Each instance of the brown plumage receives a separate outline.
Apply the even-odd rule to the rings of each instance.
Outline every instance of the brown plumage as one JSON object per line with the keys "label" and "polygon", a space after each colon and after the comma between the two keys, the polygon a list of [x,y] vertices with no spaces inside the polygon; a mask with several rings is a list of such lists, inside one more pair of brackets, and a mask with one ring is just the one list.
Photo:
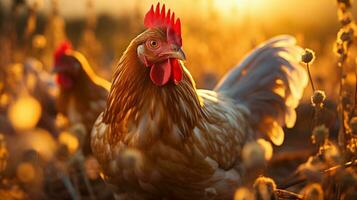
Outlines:
{"label": "brown plumage", "polygon": [[[190,74],[181,61],[185,57],[181,49],[181,38],[172,39],[172,23],[150,22],[148,29],[133,39],[121,58],[114,74],[112,85],[105,110],[98,118],[93,128],[91,145],[94,154],[101,164],[106,181],[113,185],[118,196],[125,199],[231,199],[236,188],[245,181],[244,168],[240,156],[244,144],[261,134],[263,124],[267,125],[265,134],[269,136],[277,143],[281,143],[281,126],[287,124],[291,126],[294,122],[294,110],[307,82],[307,77],[303,68],[296,59],[300,52],[300,48],[296,46],[293,39],[287,36],[275,38],[258,48],[237,67],[233,69],[214,91],[198,90]],[[152,19],[155,15],[159,20],[171,18],[165,17],[165,9],[158,5],[154,15],[151,9],[147,15]],[[175,37],[180,37],[180,29],[176,28]],[[174,25],[178,27],[179,19]]]}
{"label": "brown plumage", "polygon": [[[57,103],[57,107],[59,112],[67,117],[71,124],[80,123],[84,125],[88,134],[89,134],[97,117],[105,107],[107,95],[110,87],[110,83],[96,75],[90,66],[86,58],[80,53],[69,48],[63,48],[63,44],[57,51],[55,62],[56,64],[54,70],[57,74],[57,82],[60,87],[60,91]],[[83,149],[85,153],[90,153],[90,137],[87,135]]]}

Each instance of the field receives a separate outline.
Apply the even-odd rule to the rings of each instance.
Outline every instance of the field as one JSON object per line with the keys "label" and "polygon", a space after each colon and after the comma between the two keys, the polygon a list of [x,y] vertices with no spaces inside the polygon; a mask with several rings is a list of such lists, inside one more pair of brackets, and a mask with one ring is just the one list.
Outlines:
{"label": "field", "polygon": [[[246,177],[255,177],[236,189],[234,200],[269,199],[357,199],[357,105],[357,6],[352,0],[290,0],[212,0],[182,1],[166,0],[161,2],[174,9],[182,24],[183,49],[186,56],[185,64],[196,82],[197,88],[212,89],[225,74],[255,48],[268,39],[278,35],[287,34],[295,37],[298,45],[307,50],[301,56],[301,63],[309,73],[309,83],[297,108],[297,118],[294,128],[284,128],[285,138],[283,145],[276,146],[265,140],[256,141],[258,146],[245,146],[249,155],[255,158],[254,169]],[[143,19],[151,4],[157,4],[152,0],[135,0],[131,1],[97,0],[0,0],[0,199],[114,199],[114,195],[103,179],[104,175],[97,159],[84,151],[89,132],[84,124],[72,122],[70,115],[61,113],[58,109],[60,91],[53,72],[56,62],[54,55],[57,48],[63,41],[70,41],[74,49],[84,55],[95,73],[110,82],[119,60],[132,39],[145,30]]]}

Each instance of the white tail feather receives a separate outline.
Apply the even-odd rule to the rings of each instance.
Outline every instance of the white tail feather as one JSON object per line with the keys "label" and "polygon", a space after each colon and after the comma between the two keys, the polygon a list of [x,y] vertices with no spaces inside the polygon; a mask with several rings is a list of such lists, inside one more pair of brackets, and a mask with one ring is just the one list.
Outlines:
{"label": "white tail feather", "polygon": [[291,127],[295,124],[296,118],[295,109],[297,106],[305,88],[308,82],[308,77],[305,69],[300,63],[300,58],[302,54],[303,50],[297,46],[294,38],[290,36],[280,36],[274,38],[263,44],[254,50],[237,66],[230,71],[220,82],[216,87],[215,90],[224,94],[236,100],[237,104],[244,104],[251,112],[251,119],[252,124],[257,131],[267,134],[275,145],[281,145],[284,139],[284,133],[281,126]]}

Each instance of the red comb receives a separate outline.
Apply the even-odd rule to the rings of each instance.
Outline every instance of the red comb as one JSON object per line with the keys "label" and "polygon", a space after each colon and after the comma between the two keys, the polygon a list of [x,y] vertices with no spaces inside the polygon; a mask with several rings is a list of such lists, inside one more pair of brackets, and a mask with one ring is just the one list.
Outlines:
{"label": "red comb", "polygon": [[58,63],[63,55],[65,55],[65,54],[67,51],[72,49],[72,46],[70,42],[69,41],[65,41],[61,43],[57,48],[54,53],[55,64],[56,63]]}
{"label": "red comb", "polygon": [[182,46],[181,31],[181,25],[180,20],[178,17],[175,21],[175,14],[173,11],[171,15],[171,13],[170,9],[169,9],[166,14],[165,8],[165,4],[164,3],[160,12],[160,4],[159,2],[156,6],[155,11],[153,4],[150,9],[145,16],[144,23],[144,24],[146,28],[167,28],[167,33],[169,38],[170,37],[180,46]]}

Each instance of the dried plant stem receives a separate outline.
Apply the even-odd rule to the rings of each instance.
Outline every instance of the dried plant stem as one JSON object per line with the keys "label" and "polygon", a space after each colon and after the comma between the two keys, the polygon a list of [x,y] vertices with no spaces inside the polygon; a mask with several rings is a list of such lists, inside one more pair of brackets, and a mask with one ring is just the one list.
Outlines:
{"label": "dried plant stem", "polygon": [[307,180],[306,178],[301,178],[303,177],[296,179],[289,182],[285,184],[279,186],[280,189],[286,189],[296,185],[305,183]]}
{"label": "dried plant stem", "polygon": [[[285,184],[281,184],[278,188],[282,189],[286,189],[293,186],[304,183],[307,181],[307,178],[303,177],[300,176],[299,173],[296,173],[292,176],[291,175],[289,179],[293,179],[291,181],[287,180]],[[323,174],[330,173],[335,171],[341,168],[348,168],[353,166],[357,166],[357,161],[356,159],[351,161],[344,163],[346,164],[338,165],[334,166],[324,170],[319,173]],[[292,177],[297,177],[296,176],[298,177],[295,179]]]}
{"label": "dried plant stem", "polygon": [[[313,117],[311,130],[312,130],[318,125],[320,112],[321,110],[321,108],[318,108],[316,105],[314,108]],[[319,150],[319,147],[318,148]]]}
{"label": "dried plant stem", "polygon": [[337,165],[329,168],[323,171],[323,173],[327,173],[332,171],[336,171],[338,169],[342,168],[346,168],[357,165],[357,161],[355,158],[355,160],[344,163],[346,164],[341,165]]}
{"label": "dried plant stem", "polygon": [[340,81],[339,86],[339,95],[338,114],[338,119],[340,127],[339,128],[338,139],[338,143],[341,149],[345,150],[345,143],[346,145],[345,138],[345,120],[344,115],[345,109],[343,103],[343,86],[344,82],[343,71],[343,65],[340,61],[338,64],[339,69]]}
{"label": "dried plant stem", "polygon": [[302,195],[297,194],[286,190],[277,189],[273,192],[278,196],[278,199],[289,199],[302,200],[304,199]]}
{"label": "dried plant stem", "polygon": [[[312,130],[317,124],[318,118],[318,114],[320,110],[318,107],[315,107],[313,116],[312,125]],[[309,63],[306,63],[306,66],[309,78],[311,85],[313,94],[315,92],[315,88],[312,77],[310,69],[310,67]]]}
{"label": "dried plant stem", "polygon": [[351,114],[350,117],[351,119],[354,115],[357,103],[357,59],[356,61],[356,66],[354,71],[355,73],[355,81],[354,96],[354,101]]}
{"label": "dried plant stem", "polygon": [[314,82],[313,84],[312,76],[310,70],[310,68],[309,63],[306,63],[307,70],[309,78],[311,85],[313,91],[315,91]]}

